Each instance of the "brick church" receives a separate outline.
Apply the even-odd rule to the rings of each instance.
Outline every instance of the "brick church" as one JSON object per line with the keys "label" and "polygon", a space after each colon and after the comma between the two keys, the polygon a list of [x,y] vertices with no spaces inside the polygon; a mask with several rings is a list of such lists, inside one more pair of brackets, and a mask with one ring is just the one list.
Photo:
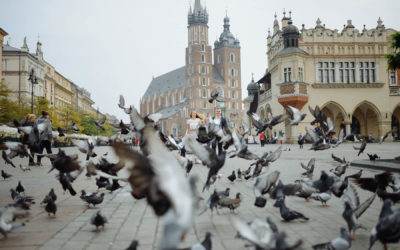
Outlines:
{"label": "brick church", "polygon": [[[194,8],[190,7],[188,15],[188,45],[186,49],[185,66],[173,70],[160,76],[153,78],[140,102],[140,113],[144,115],[155,113],[161,113],[160,129],[167,135],[184,136],[186,129],[186,122],[192,109],[208,117],[214,116],[216,106],[221,108],[231,127],[239,127],[242,114],[241,71],[240,42],[230,31],[230,21],[228,17],[224,17],[223,31],[218,39],[214,43],[214,49],[208,42],[208,13],[206,7],[201,4],[200,0],[195,0]],[[216,88],[225,99],[225,103],[208,103],[209,95]]]}

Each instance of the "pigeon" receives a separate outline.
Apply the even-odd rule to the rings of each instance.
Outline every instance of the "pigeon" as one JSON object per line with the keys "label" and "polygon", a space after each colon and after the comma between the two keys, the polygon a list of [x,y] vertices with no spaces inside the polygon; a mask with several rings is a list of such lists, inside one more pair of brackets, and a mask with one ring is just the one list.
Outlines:
{"label": "pigeon", "polygon": [[231,182],[234,182],[236,180],[236,176],[235,171],[232,171],[232,174],[227,177]]}
{"label": "pigeon", "polygon": [[50,214],[53,214],[55,218],[57,210],[57,207],[54,200],[50,199],[46,201],[48,202],[47,203],[45,207],[45,210],[48,214],[50,217]]}
{"label": "pigeon", "polygon": [[273,206],[281,208],[280,209],[280,214],[284,221],[288,221],[287,222],[297,219],[309,220],[309,218],[305,216],[301,213],[294,210],[289,209],[285,204],[285,199],[283,198],[279,199],[278,198],[277,203]]}
{"label": "pigeon", "polygon": [[86,141],[82,140],[72,140],[73,144],[78,147],[79,151],[86,154],[86,160],[89,160],[89,157],[95,157],[98,155],[94,152],[93,151],[95,143],[91,137]]}
{"label": "pigeon", "polygon": [[126,114],[130,114],[131,110],[130,108],[126,108],[125,105],[125,100],[123,96],[121,95],[120,94],[119,100],[118,107],[122,109]]}
{"label": "pigeon", "polygon": [[327,192],[320,193],[315,196],[311,196],[311,199],[313,199],[321,202],[322,206],[326,206],[327,201],[331,199],[331,191],[325,191]]}
{"label": "pigeon", "polygon": [[12,177],[12,175],[7,173],[3,170],[1,170],[1,175],[3,178],[5,180],[11,177]]}
{"label": "pigeon", "polygon": [[254,184],[253,189],[256,199],[256,200],[254,205],[258,207],[264,207],[266,203],[267,202],[265,198],[263,197],[262,196],[270,191],[271,187],[276,183],[279,177],[280,173],[280,172],[275,170],[266,176],[261,176],[257,177],[256,181]]}
{"label": "pigeon", "polygon": [[345,177],[343,181],[340,181],[339,177],[333,184],[330,188],[330,189],[335,196],[339,198],[343,195],[344,191],[348,188],[349,183],[348,182],[348,177]]}
{"label": "pigeon", "polygon": [[49,174],[52,170],[56,169],[61,173],[67,173],[78,170],[82,170],[82,169],[77,160],[78,160],[78,155],[72,155],[70,156],[66,154],[63,150],[59,149],[59,152],[53,156],[49,156],[51,160],[54,156],[54,160],[52,162],[52,167],[48,172]]}
{"label": "pigeon", "polygon": [[94,208],[97,205],[102,203],[104,199],[105,194],[103,193],[99,196],[93,195],[89,196],[85,196],[84,198],[85,200],[88,204],[89,207],[91,203],[92,204]]}
{"label": "pigeon", "polygon": [[353,147],[355,150],[359,150],[358,155],[358,156],[362,153],[363,153],[365,149],[367,144],[367,140],[365,139],[364,139],[363,138],[362,143],[360,147],[353,146]]}
{"label": "pigeon", "polygon": [[322,124],[326,119],[326,118],[325,114],[321,111],[318,105],[314,108],[316,109],[312,109],[312,107],[308,105],[310,113],[312,114],[315,119],[311,122],[311,125],[314,125],[316,123],[320,123]]}
{"label": "pigeon", "polygon": [[380,138],[379,144],[383,143],[384,141],[392,131],[389,131],[387,132],[382,136]]}
{"label": "pigeon", "polygon": [[375,160],[380,158],[376,153],[374,154],[369,154],[367,153],[368,156],[371,161],[375,161]]}
{"label": "pigeon", "polygon": [[299,182],[301,185],[301,189],[300,191],[296,193],[296,196],[303,198],[307,201],[305,202],[309,202],[311,200],[309,200],[313,193],[317,193],[318,190],[311,185],[313,184],[305,181],[299,181]]}
{"label": "pigeon", "polygon": [[25,190],[21,183],[21,181],[19,181],[17,186],[15,190],[19,193],[24,193]]}
{"label": "pigeon", "polygon": [[306,172],[302,173],[303,176],[307,176],[308,178],[312,179],[314,169],[315,165],[315,158],[311,158],[306,167],[301,161],[300,163],[302,168],[306,170]]}
{"label": "pigeon", "polygon": [[330,173],[331,172],[337,176],[340,177],[344,174],[345,174],[346,170],[348,166],[345,166],[339,165],[334,169],[330,169]]}
{"label": "pigeon", "polygon": [[357,179],[361,178],[363,170],[362,169],[360,170],[356,173],[352,175],[346,176],[346,178],[352,178]]}
{"label": "pigeon", "polygon": [[197,243],[192,246],[191,247],[182,249],[183,250],[211,250],[212,248],[212,243],[211,238],[212,234],[209,232],[207,232],[205,236],[205,238],[201,243]]}
{"label": "pigeon", "polygon": [[209,103],[213,103],[215,99],[216,102],[225,102],[225,98],[221,96],[220,95],[220,94],[216,88],[215,91],[214,89],[211,93],[211,96],[209,100],[208,99]]}
{"label": "pigeon", "polygon": [[4,159],[5,163],[5,164],[9,164],[13,167],[16,168],[16,167],[13,162],[9,159],[7,153],[4,151],[2,151],[2,158]]}
{"label": "pigeon", "polygon": [[306,114],[301,114],[299,110],[296,108],[289,105],[288,106],[287,110],[289,114],[289,121],[291,126],[298,125],[306,116]]}
{"label": "pigeon", "polygon": [[106,116],[104,115],[100,120],[96,120],[95,123],[96,126],[103,130],[104,130],[104,127],[103,126],[106,120]]}
{"label": "pigeon", "polygon": [[392,174],[389,172],[385,172],[383,173],[375,175],[373,178],[366,177],[368,178],[357,178],[353,180],[359,187],[365,190],[367,190],[374,193],[376,192],[378,188],[386,188],[392,180]]}
{"label": "pigeon", "polygon": [[342,165],[340,166],[349,166],[350,164],[350,162],[346,161],[345,157],[342,158],[344,159],[340,159],[340,158],[336,156],[332,153],[331,155],[333,160],[338,162]]}
{"label": "pigeon", "polygon": [[11,195],[11,197],[15,203],[15,205],[16,205],[26,210],[28,210],[30,207],[30,205],[35,204],[33,197],[29,196],[27,196],[20,194],[13,189],[10,189]]}
{"label": "pigeon", "polygon": [[96,226],[96,232],[98,232],[98,227],[100,227],[101,226],[104,230],[104,225],[108,222],[107,218],[103,215],[102,215],[100,211],[98,211],[92,216],[90,221],[92,225]]}
{"label": "pigeon", "polygon": [[341,227],[340,229],[341,235],[338,237],[329,242],[313,245],[313,249],[316,250],[345,250],[350,249],[351,245],[351,240],[349,232],[345,228]]}
{"label": "pigeon", "polygon": [[243,158],[249,160],[254,160],[258,158],[258,156],[248,150],[248,147],[243,137],[239,134],[238,135],[235,131],[232,133],[232,137],[235,148],[235,153],[228,157],[232,158],[236,156],[239,158]]}
{"label": "pigeon", "polygon": [[73,180],[71,176],[67,173],[64,173],[60,172],[58,179],[60,183],[61,184],[64,191],[64,193],[67,189],[73,197],[74,196],[76,195],[76,192],[72,186],[72,184],[71,184]]}
{"label": "pigeon", "polygon": [[101,188],[106,188],[110,183],[108,179],[103,177],[99,177],[101,178],[96,178],[96,184],[99,190]]}
{"label": "pigeon", "polygon": [[253,125],[256,127],[257,131],[257,135],[258,135],[267,129],[269,125],[266,120],[260,118],[257,113],[252,113],[248,111],[247,114],[249,117]]}
{"label": "pigeon", "polygon": [[25,223],[13,223],[13,222],[18,214],[26,214],[24,213],[14,206],[6,206],[4,207],[0,207],[0,233],[6,238],[7,238],[7,234],[16,229],[20,227],[25,226]]}
{"label": "pigeon", "polygon": [[378,222],[375,227],[371,230],[370,237],[370,244],[369,249],[371,249],[375,242],[378,240],[384,245],[384,249],[388,249],[387,246],[388,243],[398,243],[400,240],[400,212],[399,208],[394,211],[393,212],[391,208],[392,204],[390,200],[385,200],[382,208]]}
{"label": "pigeon", "polygon": [[242,180],[242,173],[239,167],[237,170],[237,178],[241,180]]}
{"label": "pigeon", "polygon": [[41,204],[45,204],[50,200],[54,201],[54,203],[57,199],[57,197],[55,193],[53,188],[51,188],[50,192],[47,194],[41,203]]}
{"label": "pigeon", "polygon": [[335,148],[337,147],[345,140],[344,137],[344,131],[342,128],[339,133],[339,136],[335,144],[331,146],[333,147],[331,148]]}
{"label": "pigeon", "polygon": [[241,194],[239,193],[237,193],[235,198],[233,199],[228,197],[220,199],[218,202],[218,205],[221,207],[225,207],[230,209],[230,211],[234,213],[234,210],[239,207],[242,200],[241,198]]}
{"label": "pigeon", "polygon": [[226,154],[224,150],[218,155],[210,148],[202,145],[193,140],[189,139],[189,145],[193,152],[209,169],[209,171],[207,177],[206,183],[204,184],[203,191],[211,185],[211,181],[210,181],[212,176],[216,176],[218,172],[223,166],[225,162],[225,158]]}
{"label": "pigeon", "polygon": [[227,198],[229,197],[230,189],[231,188],[226,188],[226,190],[225,191],[217,192],[217,190],[214,190],[214,191],[211,195],[207,201],[204,209],[199,215],[203,214],[207,209],[209,209],[211,210],[211,214],[213,213],[213,209],[215,208],[217,212],[218,215],[218,203],[220,199]]}
{"label": "pigeon", "polygon": [[139,242],[137,240],[133,240],[129,246],[124,250],[137,250],[138,245],[139,247]]}
{"label": "pigeon", "polygon": [[306,126],[306,131],[307,133],[310,137],[313,142],[312,147],[311,146],[310,150],[318,151],[316,150],[322,150],[329,149],[330,147],[330,145],[326,143],[325,139],[323,137],[322,139],[317,135],[315,131],[307,127]]}
{"label": "pigeon", "polygon": [[20,169],[24,172],[26,171],[30,171],[32,170],[28,167],[22,166],[22,164],[19,165]]}
{"label": "pigeon", "polygon": [[372,203],[376,195],[376,193],[361,204],[360,203],[358,194],[354,187],[350,185],[342,197],[342,201],[344,205],[344,210],[342,216],[346,222],[348,226],[348,230],[350,234],[353,234],[351,239],[354,239],[354,235],[356,230],[360,228],[366,229],[358,220],[358,219],[368,208]]}
{"label": "pigeon", "polygon": [[335,180],[333,176],[328,175],[325,171],[321,171],[320,179],[312,182],[312,187],[316,188],[320,193],[328,191],[335,182]]}

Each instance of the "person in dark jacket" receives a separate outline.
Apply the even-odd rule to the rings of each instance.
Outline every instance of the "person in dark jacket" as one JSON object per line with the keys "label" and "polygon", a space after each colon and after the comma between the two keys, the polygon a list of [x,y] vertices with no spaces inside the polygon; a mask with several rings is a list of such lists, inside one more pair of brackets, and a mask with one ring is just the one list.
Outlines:
{"label": "person in dark jacket", "polygon": [[[49,118],[49,113],[46,111],[42,111],[42,115],[35,121],[35,126],[36,124],[38,125],[46,122],[50,123],[50,126],[47,126],[45,130],[40,134],[40,154],[42,154],[44,149],[46,149],[47,154],[52,154],[51,144],[53,139],[52,134],[52,130],[51,121]],[[42,157],[38,155],[36,165],[39,166],[41,165],[41,159]]]}
{"label": "person in dark jacket", "polygon": [[[26,122],[22,125],[25,126],[29,126],[33,127],[36,119],[36,116],[33,114],[29,114],[28,113],[27,118]],[[22,143],[26,145],[29,145],[29,134],[24,134],[24,135],[22,139]],[[31,153],[32,157],[29,157],[29,166],[34,166],[34,153],[31,149]]]}
{"label": "person in dark jacket", "polygon": [[[225,118],[221,116],[221,108],[216,108],[215,112],[215,116],[213,117],[212,118],[210,122],[211,122],[217,125],[221,126],[221,128],[224,126],[226,126],[226,122],[227,123]],[[215,140],[212,144],[212,149],[217,153],[216,149],[218,146],[218,155],[222,153],[222,144],[219,140]],[[219,139],[221,138],[216,138]]]}

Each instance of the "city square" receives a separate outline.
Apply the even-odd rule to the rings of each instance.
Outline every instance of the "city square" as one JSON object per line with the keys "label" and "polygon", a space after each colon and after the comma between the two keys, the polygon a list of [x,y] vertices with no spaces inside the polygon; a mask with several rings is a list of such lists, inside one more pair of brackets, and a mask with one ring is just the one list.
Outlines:
{"label": "city square", "polygon": [[133,1],[129,0],[12,1],[4,0],[0,4],[2,10],[0,27],[0,150],[2,155],[0,189],[0,249],[157,249],[161,250],[188,249],[198,250],[227,249],[285,250],[294,249],[339,250],[354,249],[400,249],[400,26],[396,11],[400,6],[397,0],[339,0],[335,2],[311,0],[305,4],[299,1],[231,0],[208,1],[204,0]]}

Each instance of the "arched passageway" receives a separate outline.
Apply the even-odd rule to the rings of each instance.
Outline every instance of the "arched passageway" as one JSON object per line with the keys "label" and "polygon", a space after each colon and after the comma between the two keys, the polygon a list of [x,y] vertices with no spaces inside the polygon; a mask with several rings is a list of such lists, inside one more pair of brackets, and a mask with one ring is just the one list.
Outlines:
{"label": "arched passageway", "polygon": [[343,128],[345,133],[345,123],[346,113],[343,107],[337,103],[332,101],[330,101],[323,105],[321,110],[324,114],[332,120],[335,126],[335,131],[337,135],[338,135],[341,128]]}
{"label": "arched passageway", "polygon": [[[369,135],[376,139],[379,139],[379,123],[380,113],[376,106],[369,102],[365,101],[356,106],[357,107],[353,110],[353,114],[352,116],[358,120],[360,132],[359,133],[366,136]],[[353,126],[351,127],[355,127],[357,126]]]}

